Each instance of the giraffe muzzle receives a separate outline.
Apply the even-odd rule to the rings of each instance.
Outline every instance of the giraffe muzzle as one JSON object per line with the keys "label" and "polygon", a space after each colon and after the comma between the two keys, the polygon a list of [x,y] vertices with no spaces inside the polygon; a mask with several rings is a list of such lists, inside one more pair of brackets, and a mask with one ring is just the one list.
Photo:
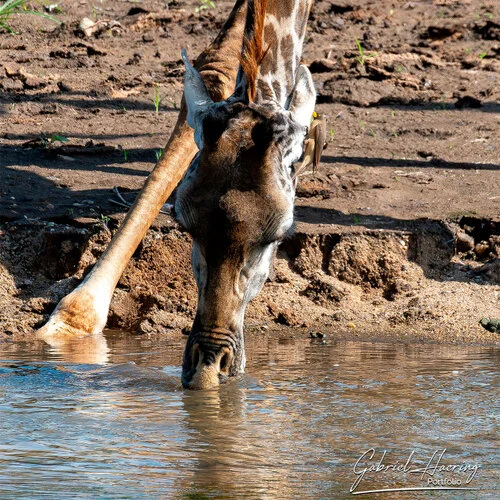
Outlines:
{"label": "giraffe muzzle", "polygon": [[217,388],[220,384],[225,382],[229,378],[234,359],[234,353],[231,347],[221,347],[207,339],[207,334],[205,333],[203,341],[195,342],[190,345],[189,340],[185,350],[182,374],[182,384],[185,389],[210,389]]}

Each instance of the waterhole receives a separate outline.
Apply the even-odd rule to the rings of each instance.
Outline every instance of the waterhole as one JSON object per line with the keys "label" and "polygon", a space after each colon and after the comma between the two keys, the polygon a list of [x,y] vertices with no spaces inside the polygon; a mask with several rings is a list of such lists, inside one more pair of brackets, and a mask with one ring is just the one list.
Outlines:
{"label": "waterhole", "polygon": [[[286,337],[279,334],[247,338],[247,374],[212,391],[185,391],[180,388],[180,366],[185,339],[174,341],[159,337],[140,337],[110,331],[96,349],[88,341],[59,351],[41,343],[0,343],[0,498],[292,498],[337,499],[372,490],[405,490],[386,493],[387,498],[485,498],[499,498],[498,407],[498,365],[500,350],[489,347],[369,343]],[[361,498],[381,498],[373,492]]]}

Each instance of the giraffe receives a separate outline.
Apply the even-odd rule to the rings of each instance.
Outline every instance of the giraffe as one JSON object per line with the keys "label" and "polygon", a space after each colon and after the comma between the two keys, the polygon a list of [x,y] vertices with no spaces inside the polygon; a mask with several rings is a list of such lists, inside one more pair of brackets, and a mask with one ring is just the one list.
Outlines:
{"label": "giraffe", "polygon": [[260,291],[268,276],[279,242],[292,230],[295,187],[293,163],[301,157],[315,103],[315,90],[309,70],[300,63],[307,19],[313,0],[250,0],[237,2],[222,32],[209,49],[192,66],[184,50],[182,56],[186,69],[183,107],[176,127],[162,159],[151,175],[119,232],[89,276],[75,291],[63,299],[39,334],[43,338],[54,341],[65,335],[92,333],[98,336],[104,327],[112,292],[128,260],[166,198],[182,177],[175,201],[175,216],[193,238],[192,265],[198,288],[197,312],[187,342],[182,365],[182,383],[185,388],[203,389],[216,387],[227,378],[244,372],[245,360],[243,325],[246,306]]}

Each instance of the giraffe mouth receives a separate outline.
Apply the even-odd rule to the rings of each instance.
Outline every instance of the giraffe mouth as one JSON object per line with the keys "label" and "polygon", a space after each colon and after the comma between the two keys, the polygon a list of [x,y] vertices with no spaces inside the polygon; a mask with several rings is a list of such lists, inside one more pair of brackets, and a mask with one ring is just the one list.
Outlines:
{"label": "giraffe mouth", "polygon": [[210,330],[192,331],[189,338],[184,355],[182,371],[182,386],[187,389],[213,389],[226,382],[239,371],[236,367],[236,361],[239,357],[237,335],[229,330],[221,328]]}

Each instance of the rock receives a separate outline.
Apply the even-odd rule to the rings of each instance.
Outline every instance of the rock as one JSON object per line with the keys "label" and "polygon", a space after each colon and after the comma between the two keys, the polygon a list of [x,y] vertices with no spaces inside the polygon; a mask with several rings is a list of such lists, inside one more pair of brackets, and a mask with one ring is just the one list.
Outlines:
{"label": "rock", "polygon": [[75,57],[75,53],[72,51],[68,50],[56,49],[57,50],[53,50],[49,53],[49,57],[54,58],[70,59]]}
{"label": "rock", "polygon": [[4,65],[4,70],[7,77],[11,78],[15,78],[19,76],[19,70],[16,68],[8,65]]}
{"label": "rock", "polygon": [[321,73],[330,72],[335,69],[336,63],[329,59],[324,58],[315,60],[309,65],[309,69],[311,73]]}
{"label": "rock", "polygon": [[466,95],[457,99],[455,103],[455,107],[458,109],[471,108],[478,108],[482,107],[482,104],[480,100],[471,96]]}
{"label": "rock", "polygon": [[0,81],[0,86],[6,91],[20,91],[24,90],[24,86],[22,82],[20,80],[10,79],[4,79]]}
{"label": "rock", "polygon": [[47,103],[41,106],[43,107],[40,110],[40,114],[57,114],[58,112],[58,107],[56,103]]}
{"label": "rock", "polygon": [[70,92],[74,91],[73,87],[67,83],[63,81],[61,81],[56,84],[61,92]]}
{"label": "rock", "polygon": [[473,31],[480,35],[483,39],[488,40],[493,40],[500,41],[500,24],[492,20],[488,20],[484,25],[476,25],[473,27]]}
{"label": "rock", "polygon": [[316,338],[321,339],[325,338],[325,334],[321,332],[311,332],[313,331],[309,332],[309,336],[314,339]]}
{"label": "rock", "polygon": [[478,257],[481,258],[487,258],[490,251],[490,247],[488,243],[484,241],[481,241],[481,242],[475,245],[474,250]]}
{"label": "rock", "polygon": [[480,321],[481,326],[487,330],[494,333],[500,333],[500,319],[482,318]]}
{"label": "rock", "polygon": [[487,262],[480,268],[480,272],[486,274],[487,278],[491,283],[496,284],[500,284],[500,259],[496,258],[493,262]]}
{"label": "rock", "polygon": [[421,36],[422,38],[426,39],[435,40],[433,41],[443,40],[450,37],[458,35],[460,32],[458,27],[452,26],[429,26],[425,32]]}
{"label": "rock", "polygon": [[384,290],[383,295],[386,300],[393,301],[395,300],[397,295],[411,291],[412,287],[407,281],[399,279],[395,279],[388,282]]}
{"label": "rock", "polygon": [[131,7],[127,14],[127,16],[133,16],[139,14],[145,14],[149,13],[149,11],[139,6],[133,6],[135,7]]}
{"label": "rock", "polygon": [[479,66],[481,61],[476,57],[466,57],[461,63],[462,70],[463,69],[471,69],[475,68]]}
{"label": "rock", "polygon": [[339,303],[344,297],[344,293],[333,285],[320,279],[313,279],[306,288],[306,289],[301,292],[301,295],[304,295],[314,302],[327,307],[333,303]]}
{"label": "rock", "polygon": [[141,54],[139,53],[134,53],[132,58],[130,58],[128,62],[125,64],[130,65],[138,65],[140,62],[142,58]]}
{"label": "rock", "polygon": [[335,29],[340,30],[344,29],[345,24],[344,20],[341,17],[337,16],[333,16],[335,17],[331,18],[331,26]]}
{"label": "rock", "polygon": [[91,45],[87,45],[89,46],[86,46],[88,56],[104,56],[108,53],[107,52],[101,49],[95,47]]}
{"label": "rock", "polygon": [[456,237],[456,241],[457,251],[463,253],[470,251],[474,248],[474,238],[466,233],[462,231],[457,231]]}
{"label": "rock", "polygon": [[494,235],[489,238],[488,242],[490,246],[491,252],[496,258],[500,258],[500,235]]}
{"label": "rock", "polygon": [[33,75],[26,75],[26,77],[23,82],[24,86],[24,88],[29,89],[38,89],[47,86],[47,82],[41,78],[38,77]]}
{"label": "rock", "polygon": [[88,37],[92,36],[98,29],[98,28],[95,22],[90,19],[86,17],[84,18],[83,18],[79,24],[79,29]]}

